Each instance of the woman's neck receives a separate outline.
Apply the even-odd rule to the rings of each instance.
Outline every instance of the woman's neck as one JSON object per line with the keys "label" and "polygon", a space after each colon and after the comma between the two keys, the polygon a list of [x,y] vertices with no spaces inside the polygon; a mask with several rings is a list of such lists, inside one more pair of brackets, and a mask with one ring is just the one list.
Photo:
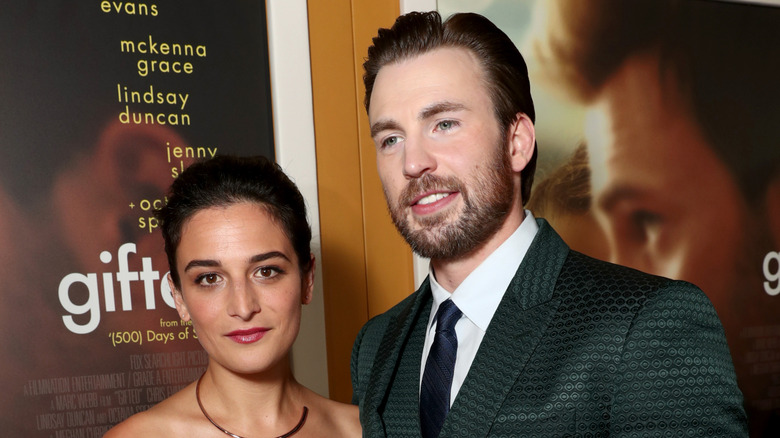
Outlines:
{"label": "woman's neck", "polygon": [[216,423],[235,434],[246,436],[277,436],[286,432],[298,423],[304,406],[303,388],[294,378],[289,367],[281,367],[277,370],[251,375],[238,374],[214,364],[210,364],[200,383],[199,398],[203,408]]}

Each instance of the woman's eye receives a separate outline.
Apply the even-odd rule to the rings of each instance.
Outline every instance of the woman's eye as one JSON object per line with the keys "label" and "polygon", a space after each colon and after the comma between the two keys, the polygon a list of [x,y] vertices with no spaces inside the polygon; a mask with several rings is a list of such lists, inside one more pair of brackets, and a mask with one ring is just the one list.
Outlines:
{"label": "woman's eye", "polygon": [[210,286],[218,283],[220,279],[219,275],[214,273],[208,273],[198,276],[196,279],[196,283],[205,286]]}
{"label": "woman's eye", "polygon": [[279,274],[279,270],[277,268],[271,267],[261,267],[255,272],[257,272],[257,276],[264,278],[270,278],[274,277]]}

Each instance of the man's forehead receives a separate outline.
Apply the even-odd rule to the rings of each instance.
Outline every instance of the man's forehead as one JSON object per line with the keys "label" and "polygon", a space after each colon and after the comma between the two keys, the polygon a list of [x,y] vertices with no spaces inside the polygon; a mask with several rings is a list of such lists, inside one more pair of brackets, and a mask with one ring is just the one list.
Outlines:
{"label": "man's forehead", "polygon": [[446,47],[437,49],[417,56],[386,65],[378,73],[373,87],[369,112],[369,118],[373,124],[389,106],[403,102],[403,110],[415,112],[415,116],[429,107],[443,104],[464,106],[464,100],[476,96],[487,96],[488,90],[482,81],[483,70],[469,50],[458,48]]}
{"label": "man's forehead", "polygon": [[[479,74],[483,74],[483,69],[480,64],[478,57],[470,50],[462,47],[448,46],[443,46],[420,53],[400,58],[384,65],[378,71],[376,81],[379,81],[381,77],[399,71],[410,72],[418,72],[430,69],[435,71],[446,70],[447,76],[454,75],[458,73],[475,71]],[[458,67],[453,69],[448,67]]]}

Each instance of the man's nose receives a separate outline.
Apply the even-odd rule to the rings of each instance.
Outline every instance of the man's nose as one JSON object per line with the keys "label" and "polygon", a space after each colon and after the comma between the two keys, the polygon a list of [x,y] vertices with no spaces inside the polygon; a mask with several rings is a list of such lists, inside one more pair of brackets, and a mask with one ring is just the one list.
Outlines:
{"label": "man's nose", "polygon": [[426,140],[419,136],[414,138],[406,138],[404,148],[404,176],[409,179],[422,177],[424,174],[433,172],[436,168],[436,162],[435,157],[431,154]]}

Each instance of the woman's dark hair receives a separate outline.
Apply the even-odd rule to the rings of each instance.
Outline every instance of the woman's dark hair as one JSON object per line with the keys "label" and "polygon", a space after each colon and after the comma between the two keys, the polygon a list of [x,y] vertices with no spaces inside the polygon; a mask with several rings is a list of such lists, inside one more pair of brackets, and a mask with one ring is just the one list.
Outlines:
{"label": "woman's dark hair", "polygon": [[310,246],[311,230],[307,220],[305,202],[297,187],[277,164],[264,157],[238,157],[225,155],[192,164],[174,181],[169,190],[167,203],[156,215],[160,222],[172,279],[177,288],[182,287],[176,267],[176,256],[184,225],[196,212],[213,207],[222,207],[245,202],[255,203],[265,208],[284,230],[296,253],[302,273],[308,272],[311,268]]}

